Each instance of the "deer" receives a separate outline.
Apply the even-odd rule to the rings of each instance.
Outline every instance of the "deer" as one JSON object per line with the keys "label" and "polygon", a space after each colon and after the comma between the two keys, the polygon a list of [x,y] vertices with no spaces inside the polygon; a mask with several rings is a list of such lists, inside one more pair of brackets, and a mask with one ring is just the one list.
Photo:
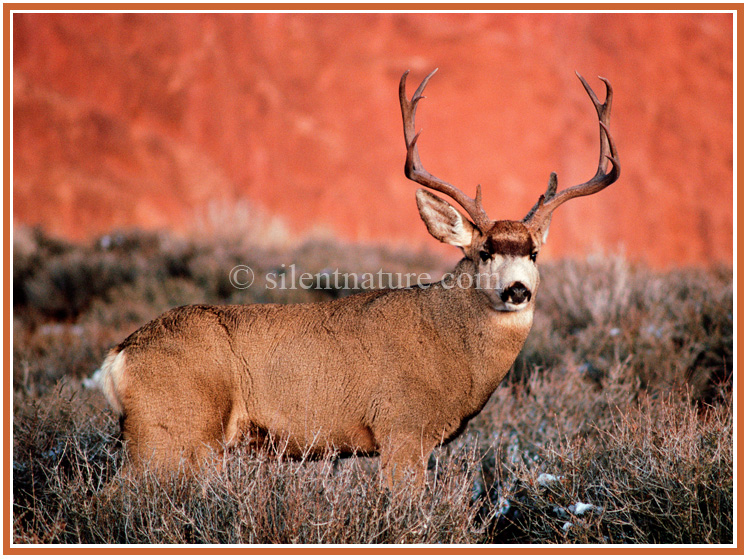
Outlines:
{"label": "deer", "polygon": [[406,150],[405,177],[424,187],[415,192],[418,211],[429,233],[439,241],[462,249],[463,257],[442,281],[414,287],[368,291],[331,301],[298,304],[192,305],[171,309],[132,333],[110,351],[93,377],[120,421],[121,438],[132,465],[164,472],[176,471],[184,463],[197,468],[207,459],[241,445],[257,449],[271,441],[283,441],[279,450],[285,458],[320,457],[332,451],[338,456],[380,456],[379,470],[390,488],[408,477],[423,486],[429,456],[436,447],[452,441],[481,410],[514,363],[531,330],[539,282],[536,258],[546,240],[553,210],[573,198],[595,194],[618,180],[621,163],[609,129],[613,88],[605,77],[606,97],[601,103],[588,83],[577,73],[597,112],[600,136],[599,166],[591,180],[557,192],[557,175],[552,173],[546,190],[522,220],[491,220],[483,209],[480,184],[474,198],[425,170],[418,155],[415,110],[435,70],[425,77],[409,100],[406,94],[407,70],[400,79],[399,94]]}

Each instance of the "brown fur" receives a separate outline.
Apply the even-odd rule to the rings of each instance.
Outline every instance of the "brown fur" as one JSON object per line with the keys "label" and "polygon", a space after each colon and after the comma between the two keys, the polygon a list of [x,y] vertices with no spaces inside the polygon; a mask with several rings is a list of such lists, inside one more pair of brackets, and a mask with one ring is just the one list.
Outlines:
{"label": "brown fur", "polygon": [[490,231],[484,249],[491,254],[498,254],[514,256],[529,256],[535,249],[535,244],[528,230],[522,223],[510,221],[497,221],[494,226]]}

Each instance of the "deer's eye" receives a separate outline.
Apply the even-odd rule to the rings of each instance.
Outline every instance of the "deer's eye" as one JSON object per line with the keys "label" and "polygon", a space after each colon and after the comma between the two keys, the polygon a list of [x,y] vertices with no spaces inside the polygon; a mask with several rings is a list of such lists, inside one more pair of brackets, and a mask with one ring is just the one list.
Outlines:
{"label": "deer's eye", "polygon": [[482,261],[488,261],[491,257],[490,253],[486,251],[481,251],[480,250],[479,255]]}
{"label": "deer's eye", "polygon": [[535,262],[537,257],[538,253],[536,250],[535,252],[531,253],[530,258],[532,262]]}

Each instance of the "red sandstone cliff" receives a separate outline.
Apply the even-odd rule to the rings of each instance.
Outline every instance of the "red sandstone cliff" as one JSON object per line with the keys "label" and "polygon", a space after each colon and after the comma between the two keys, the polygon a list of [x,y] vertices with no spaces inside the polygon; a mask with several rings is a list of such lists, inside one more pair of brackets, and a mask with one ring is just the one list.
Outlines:
{"label": "red sandstone cliff", "polygon": [[556,212],[546,256],[580,255],[592,250],[619,250],[655,265],[698,264],[732,259],[732,66],[732,20],[730,14],[241,14],[15,14],[13,20],[13,208],[15,224],[40,224],[53,233],[79,239],[120,227],[190,229],[198,211],[212,201],[249,201],[284,218],[296,233],[321,224],[351,239],[433,244],[416,214],[414,184],[403,178],[404,151],[396,84],[404,69],[411,69],[410,92],[427,71],[439,67],[418,113],[422,161],[431,172],[471,192],[480,181],[491,217],[520,219],[545,188],[550,171],[557,171],[561,187],[587,180],[595,171],[598,153],[594,108],[573,73],[577,69],[603,94],[595,75],[608,76],[616,90],[612,126],[624,166],[621,180],[601,195],[567,204]]}

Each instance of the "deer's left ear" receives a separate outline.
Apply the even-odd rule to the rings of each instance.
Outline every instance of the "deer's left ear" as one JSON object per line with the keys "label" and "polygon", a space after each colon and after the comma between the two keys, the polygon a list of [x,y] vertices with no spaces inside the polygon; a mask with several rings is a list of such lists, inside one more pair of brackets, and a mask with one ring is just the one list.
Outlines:
{"label": "deer's left ear", "polygon": [[442,199],[420,188],[416,193],[416,199],[420,215],[430,234],[440,241],[452,245],[467,248],[472,244],[473,235],[477,228],[451,205]]}

